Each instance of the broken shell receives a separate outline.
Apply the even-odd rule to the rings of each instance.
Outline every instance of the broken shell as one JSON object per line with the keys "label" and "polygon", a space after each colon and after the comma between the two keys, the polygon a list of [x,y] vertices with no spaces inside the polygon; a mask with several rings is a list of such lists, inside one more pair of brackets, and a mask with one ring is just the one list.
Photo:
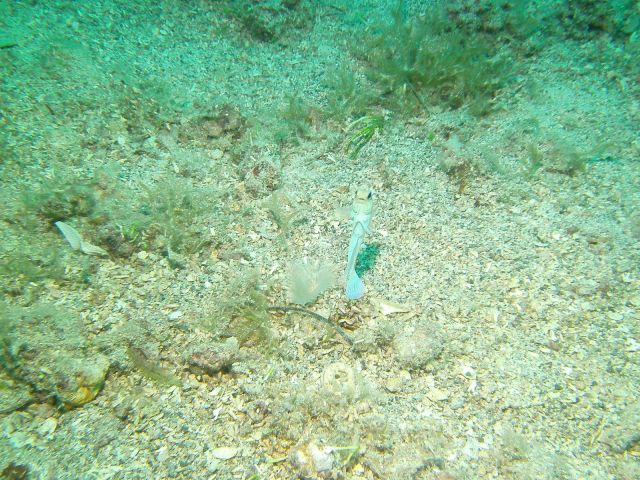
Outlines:
{"label": "broken shell", "polygon": [[55,224],[74,251],[80,251],[88,255],[105,256],[109,254],[103,249],[84,240],[79,232],[71,226],[61,221],[57,221]]}
{"label": "broken shell", "polygon": [[96,397],[102,386],[95,386],[89,387],[85,386],[81,386],[74,392],[62,392],[60,395],[60,399],[66,408],[70,409],[81,406],[91,401]]}
{"label": "broken shell", "polygon": [[54,225],[58,228],[73,250],[80,250],[82,242],[82,238],[80,234],[76,229],[65,223],[61,221],[57,221]]}
{"label": "broken shell", "polygon": [[86,362],[77,374],[76,380],[77,390],[63,390],[58,392],[57,396],[60,402],[68,409],[70,409],[81,406],[95,399],[103,387],[110,364],[107,358],[101,355],[97,355],[92,359],[92,363]]}
{"label": "broken shell", "polygon": [[109,254],[105,250],[98,246],[94,245],[82,240],[80,247],[81,252],[88,255],[102,256],[106,256]]}
{"label": "broken shell", "polygon": [[385,316],[396,313],[406,313],[411,311],[410,307],[404,304],[397,303],[382,299],[378,298],[372,298],[371,301],[372,305],[378,310],[378,312]]}

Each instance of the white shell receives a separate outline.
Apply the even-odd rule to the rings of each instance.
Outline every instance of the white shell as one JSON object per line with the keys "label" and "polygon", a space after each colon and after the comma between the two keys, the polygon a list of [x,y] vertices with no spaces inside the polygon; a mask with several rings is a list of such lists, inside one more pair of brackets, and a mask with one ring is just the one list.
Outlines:
{"label": "white shell", "polygon": [[80,250],[82,243],[82,238],[79,232],[75,229],[69,225],[61,221],[58,221],[54,223],[60,231],[68,242],[73,250]]}
{"label": "white shell", "polygon": [[100,247],[94,245],[84,241],[82,241],[81,244],[80,248],[82,252],[89,255],[104,256],[108,255],[108,254],[105,250]]}
{"label": "white shell", "polygon": [[76,251],[80,250],[84,254],[100,256],[105,256],[109,254],[103,249],[88,242],[84,241],[80,233],[73,227],[61,221],[56,221],[55,225],[61,232],[70,245],[72,249]]}

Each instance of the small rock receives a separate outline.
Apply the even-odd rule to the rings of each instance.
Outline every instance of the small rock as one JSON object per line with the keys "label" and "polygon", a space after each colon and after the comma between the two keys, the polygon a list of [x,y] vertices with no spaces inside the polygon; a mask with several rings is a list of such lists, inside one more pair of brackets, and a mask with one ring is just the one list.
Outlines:
{"label": "small rock", "polygon": [[426,397],[430,400],[436,402],[438,402],[446,400],[449,398],[449,393],[445,391],[436,388],[432,388],[426,393]]}
{"label": "small rock", "polygon": [[333,467],[334,459],[332,455],[333,449],[327,446],[323,447],[311,441],[310,443],[302,445],[293,450],[290,455],[291,462],[294,467],[298,469],[298,474],[303,478],[315,478],[324,472],[330,471]]}
{"label": "small rock", "polygon": [[617,312],[609,312],[607,316],[609,320],[616,322],[621,322],[624,318],[624,317],[621,313]]}
{"label": "small rock", "polygon": [[57,427],[58,422],[55,417],[48,417],[38,428],[38,434],[42,437],[50,437],[55,431]]}
{"label": "small rock", "polygon": [[312,458],[313,463],[317,472],[330,471],[333,465],[332,449],[328,447],[321,447],[313,443],[309,443],[308,450]]}
{"label": "small rock", "polygon": [[464,407],[464,406],[466,402],[464,397],[460,396],[458,397],[452,401],[451,405],[450,405],[453,410],[456,410],[461,408]]}
{"label": "small rock", "polygon": [[589,296],[595,294],[598,289],[598,284],[595,280],[591,279],[587,279],[578,283],[574,288],[576,293],[581,296]]}
{"label": "small rock", "polygon": [[217,148],[215,149],[213,149],[210,153],[210,158],[215,161],[220,160],[223,156],[224,155],[223,151]]}
{"label": "small rock", "polygon": [[414,324],[407,324],[400,333],[394,340],[393,344],[396,354],[396,358],[401,366],[407,369],[418,369],[426,367],[432,362],[439,357],[443,350],[444,338],[440,326],[426,320],[421,319]]}
{"label": "small rock", "polygon": [[238,449],[233,447],[219,447],[212,450],[211,453],[214,458],[221,460],[227,460],[232,458],[236,456],[238,452]]}

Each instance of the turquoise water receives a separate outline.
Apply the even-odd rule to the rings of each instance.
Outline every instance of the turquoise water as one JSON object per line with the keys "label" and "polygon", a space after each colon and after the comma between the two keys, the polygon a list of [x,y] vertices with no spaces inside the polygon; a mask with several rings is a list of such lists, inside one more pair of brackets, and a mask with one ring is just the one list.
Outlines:
{"label": "turquoise water", "polygon": [[[0,1],[0,291],[0,477],[12,479],[318,479],[640,479],[640,337],[639,310],[640,169],[639,6],[632,1],[438,2],[268,0],[59,2]],[[345,294],[350,239],[363,236],[354,267],[365,288],[349,299]],[[366,230],[356,214],[360,192],[371,192]]]}

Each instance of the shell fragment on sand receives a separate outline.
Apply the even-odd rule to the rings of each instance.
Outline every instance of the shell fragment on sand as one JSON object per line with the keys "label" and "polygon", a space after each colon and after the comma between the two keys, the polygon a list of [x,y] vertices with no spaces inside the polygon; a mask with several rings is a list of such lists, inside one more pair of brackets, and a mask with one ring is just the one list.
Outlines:
{"label": "shell fragment on sand", "polygon": [[104,249],[85,241],[77,230],[69,225],[61,221],[57,221],[55,224],[69,244],[73,250],[78,251],[78,250],[87,255],[104,256],[109,255]]}
{"label": "shell fragment on sand", "polygon": [[371,301],[372,305],[384,316],[396,313],[405,313],[413,311],[410,306],[402,304],[389,301],[379,298],[372,298]]}

